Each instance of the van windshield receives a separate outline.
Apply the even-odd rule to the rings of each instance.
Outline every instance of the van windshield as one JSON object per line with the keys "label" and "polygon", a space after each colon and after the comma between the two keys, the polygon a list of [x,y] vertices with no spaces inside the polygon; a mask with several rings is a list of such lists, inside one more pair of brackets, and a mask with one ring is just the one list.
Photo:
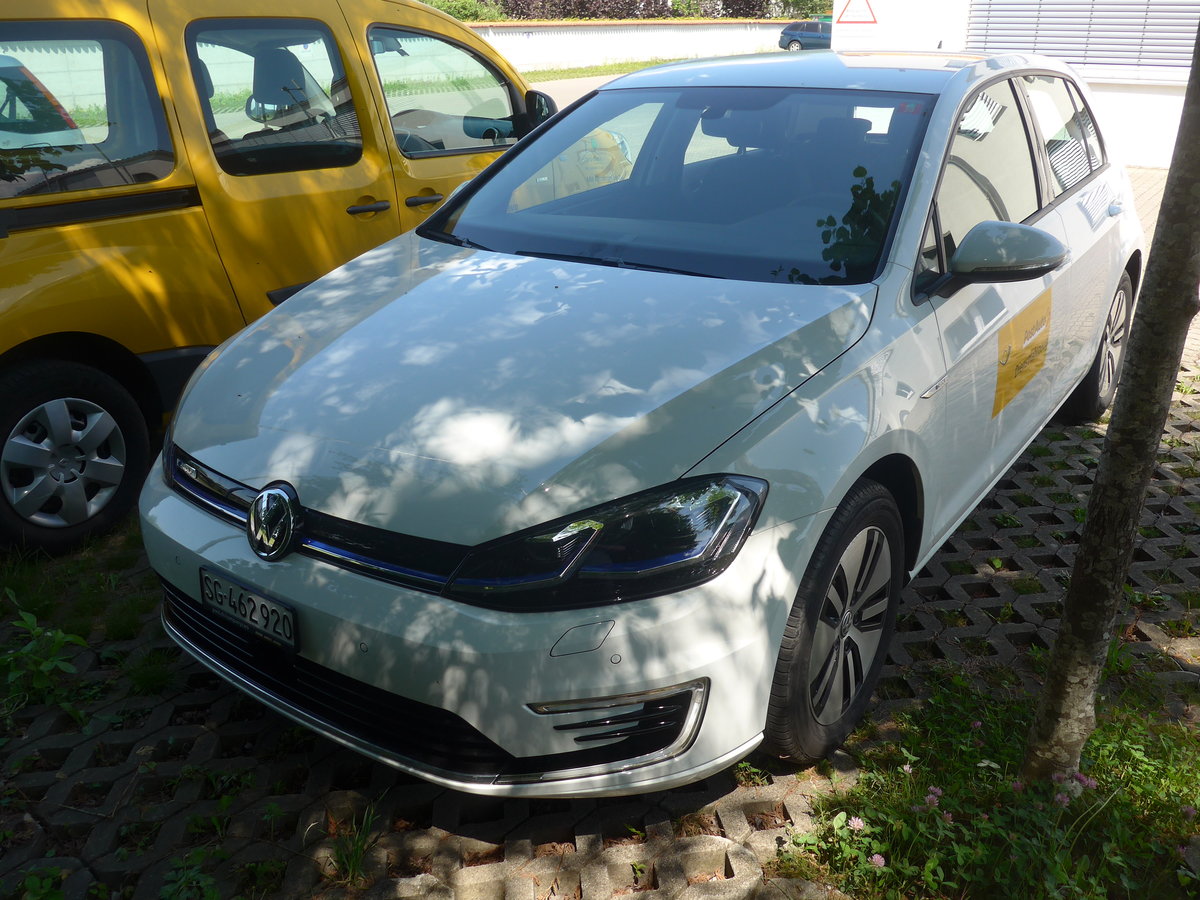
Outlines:
{"label": "van windshield", "polygon": [[909,180],[934,98],[924,95],[861,91],[775,88],[684,87],[601,91],[512,154],[422,230],[425,236],[504,252],[764,282],[842,284],[867,282],[874,277]]}

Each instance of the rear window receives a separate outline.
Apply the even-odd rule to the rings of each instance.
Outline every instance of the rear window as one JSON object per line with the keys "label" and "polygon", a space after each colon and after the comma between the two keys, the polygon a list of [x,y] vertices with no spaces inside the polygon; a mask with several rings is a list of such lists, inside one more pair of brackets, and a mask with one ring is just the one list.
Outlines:
{"label": "rear window", "polygon": [[0,198],[74,191],[156,181],[173,169],[173,158],[161,106],[144,49],[132,31],[116,22],[7,22],[0,45]]}
{"label": "rear window", "polygon": [[873,279],[912,170],[933,100],[925,95],[859,91],[713,87],[601,92],[526,144],[457,204],[437,215],[423,234],[504,252],[762,282],[845,284]]}

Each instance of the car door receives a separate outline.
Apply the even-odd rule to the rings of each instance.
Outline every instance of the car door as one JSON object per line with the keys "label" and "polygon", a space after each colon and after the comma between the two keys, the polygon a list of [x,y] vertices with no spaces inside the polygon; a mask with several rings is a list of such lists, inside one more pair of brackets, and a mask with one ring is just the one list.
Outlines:
{"label": "car door", "polygon": [[382,98],[380,113],[397,182],[402,228],[411,228],[428,216],[454,188],[477,174],[527,131],[522,81],[492,49],[467,29],[417,6],[344,4],[353,31],[367,35],[365,46],[371,57],[365,61],[378,97]]}
{"label": "car door", "polygon": [[1036,145],[1041,152],[1046,192],[1059,220],[1061,231],[1055,234],[1071,251],[1070,307],[1062,317],[1062,372],[1064,392],[1074,385],[1092,362],[1100,332],[1125,261],[1120,230],[1122,172],[1107,163],[1100,138],[1090,112],[1077,88],[1062,76],[1034,72],[1014,81],[1023,90],[1036,130]]}
{"label": "car door", "polygon": [[[1060,320],[1059,294],[1068,291],[1063,268],[1033,281],[966,285],[948,296],[928,295],[923,299],[934,307],[945,363],[945,376],[931,391],[942,392],[944,465],[938,469],[934,502],[942,508],[934,521],[957,521],[1009,464],[1055,408],[1059,376],[1050,362],[1061,355],[1060,344],[1067,323]],[[990,220],[1022,222],[1061,233],[1057,212],[1042,207],[1034,157],[1022,111],[1012,84],[1005,79],[979,90],[965,103],[949,148],[915,280],[918,289],[935,286],[964,235],[979,222]]]}
{"label": "car door", "polygon": [[312,280],[398,233],[400,222],[388,150],[352,34],[335,3],[324,0],[292,0],[284,7],[261,0],[208,0],[199,19],[194,5],[151,0],[150,9],[203,205],[247,322],[256,318]]}

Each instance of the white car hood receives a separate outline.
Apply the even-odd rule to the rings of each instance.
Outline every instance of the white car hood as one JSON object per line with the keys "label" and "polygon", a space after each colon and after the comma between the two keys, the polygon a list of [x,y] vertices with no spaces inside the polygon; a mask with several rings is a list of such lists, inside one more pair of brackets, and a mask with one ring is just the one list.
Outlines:
{"label": "white car hood", "polygon": [[854,343],[869,323],[876,289],[873,285],[841,287],[742,282],[581,264],[469,250],[421,239],[410,233],[377,248],[320,280],[240,334],[205,363],[182,402],[172,431],[175,443],[203,463],[256,489],[279,479],[294,485],[303,504],[341,518],[428,538],[471,545],[679,477],[735,432]]}

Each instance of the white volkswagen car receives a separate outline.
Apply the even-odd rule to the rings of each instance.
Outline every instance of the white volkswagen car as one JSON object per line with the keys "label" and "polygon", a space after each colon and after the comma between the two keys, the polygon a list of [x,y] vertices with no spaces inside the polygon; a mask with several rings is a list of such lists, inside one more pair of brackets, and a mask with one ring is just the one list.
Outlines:
{"label": "white volkswagen car", "polygon": [[491,795],[608,795],[667,788],[714,773],[761,744],[791,760],[815,760],[837,747],[864,712],[886,652],[902,584],[928,560],[1056,411],[1078,419],[1098,415],[1111,401],[1144,255],[1127,176],[1111,156],[1079,84],[1062,64],[1040,58],[816,53],[685,62],[621,77],[569,109],[482,173],[424,225],[337,269],[225,344],[193,378],[140,503],[149,559],[165,584],[165,628],[192,656],[270,707],[372,757],[446,786]]}

